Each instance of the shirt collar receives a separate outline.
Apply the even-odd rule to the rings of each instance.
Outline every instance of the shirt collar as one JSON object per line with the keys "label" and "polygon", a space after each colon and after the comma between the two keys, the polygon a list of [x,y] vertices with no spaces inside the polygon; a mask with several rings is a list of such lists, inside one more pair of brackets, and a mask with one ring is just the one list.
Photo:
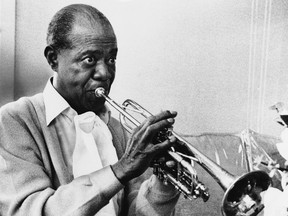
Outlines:
{"label": "shirt collar", "polygon": [[66,100],[61,96],[53,86],[52,83],[52,78],[50,78],[47,83],[44,89],[43,93],[44,101],[46,116],[46,120],[47,126],[60,114],[65,110],[70,107]]}
{"label": "shirt collar", "polygon": [[[67,112],[72,112],[72,116],[77,114],[77,112],[72,109],[68,103],[57,91],[53,86],[52,83],[53,77],[51,77],[48,81],[44,89],[43,93],[44,101],[46,116],[46,122],[47,126],[59,115],[64,111],[67,110]],[[103,112],[99,114],[99,116],[107,125],[111,117],[111,112],[108,106],[106,104]]]}

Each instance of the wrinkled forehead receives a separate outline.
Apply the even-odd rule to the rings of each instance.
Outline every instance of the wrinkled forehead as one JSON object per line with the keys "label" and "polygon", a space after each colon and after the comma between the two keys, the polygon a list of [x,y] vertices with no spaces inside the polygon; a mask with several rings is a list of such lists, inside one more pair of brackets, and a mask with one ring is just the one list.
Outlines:
{"label": "wrinkled forehead", "polygon": [[105,20],[99,19],[101,20],[95,20],[77,19],[74,24],[71,32],[69,37],[73,45],[77,45],[79,43],[92,43],[111,44],[115,44],[116,46],[117,42],[116,37],[113,29],[109,22]]}

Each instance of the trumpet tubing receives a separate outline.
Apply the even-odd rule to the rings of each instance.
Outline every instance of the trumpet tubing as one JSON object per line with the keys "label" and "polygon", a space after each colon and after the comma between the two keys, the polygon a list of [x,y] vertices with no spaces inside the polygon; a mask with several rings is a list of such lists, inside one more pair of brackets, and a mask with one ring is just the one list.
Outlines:
{"label": "trumpet tubing", "polygon": [[[208,191],[204,184],[198,180],[197,173],[193,166],[194,161],[196,162],[208,172],[222,188],[225,192],[221,207],[222,215],[227,216],[236,216],[241,215],[254,216],[261,212],[264,207],[261,201],[260,193],[269,187],[271,180],[269,176],[266,172],[260,170],[249,172],[239,177],[235,177],[226,170],[202,153],[186,140],[174,131],[166,128],[164,131],[160,131],[157,137],[156,141],[160,142],[166,139],[172,134],[176,137],[176,144],[174,147],[167,151],[167,155],[175,161],[177,165],[176,168],[167,168],[164,162],[155,161],[153,164],[154,174],[165,183],[168,182],[175,186],[186,198],[193,199],[200,197],[205,201],[207,201],[209,197]],[[129,99],[123,102],[123,106],[120,106],[107,95],[105,93],[105,89],[100,87],[95,90],[95,97],[102,97],[120,113],[121,122],[126,129],[131,132],[131,127],[127,125],[126,120],[127,118],[136,128],[141,123],[126,111],[128,106],[131,106],[146,118],[152,114],[135,102]]]}

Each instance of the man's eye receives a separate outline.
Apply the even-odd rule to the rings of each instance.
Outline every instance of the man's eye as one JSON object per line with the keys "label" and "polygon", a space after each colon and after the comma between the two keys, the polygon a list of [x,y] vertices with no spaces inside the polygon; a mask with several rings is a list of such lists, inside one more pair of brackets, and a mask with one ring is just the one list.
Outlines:
{"label": "man's eye", "polygon": [[96,61],[94,57],[86,57],[84,60],[85,63],[90,64],[90,65],[95,64]]}
{"label": "man's eye", "polygon": [[116,58],[112,57],[114,58],[109,58],[108,60],[108,64],[113,65],[115,65],[116,61]]}

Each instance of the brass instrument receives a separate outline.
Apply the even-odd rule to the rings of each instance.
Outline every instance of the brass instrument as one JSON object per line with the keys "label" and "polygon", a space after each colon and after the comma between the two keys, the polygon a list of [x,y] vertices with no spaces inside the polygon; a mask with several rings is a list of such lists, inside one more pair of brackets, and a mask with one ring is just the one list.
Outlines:
{"label": "brass instrument", "polygon": [[[263,210],[264,206],[261,202],[261,198],[260,193],[268,189],[271,182],[271,179],[266,172],[259,170],[249,172],[239,177],[234,176],[206,156],[194,147],[182,137],[171,129],[159,132],[156,142],[163,141],[171,134],[175,136],[177,140],[176,145],[167,151],[167,155],[176,162],[177,165],[173,168],[169,168],[164,164],[166,163],[157,161],[153,165],[154,174],[165,183],[168,182],[175,186],[184,196],[185,198],[192,199],[200,197],[205,201],[207,201],[209,197],[208,191],[204,184],[199,181],[197,175],[192,163],[196,162],[206,170],[216,181],[223,189],[225,193],[223,198],[221,207],[222,215],[227,216],[239,216],[241,215],[254,216]],[[131,109],[129,106],[138,113],[139,113],[146,118],[152,114],[135,102],[129,99],[124,101],[123,106],[119,105],[108,96],[105,93],[105,89],[101,87],[95,90],[96,97],[102,97],[120,113],[120,120],[125,129],[131,132],[132,128],[127,122],[127,120],[135,126],[139,126],[140,122],[127,111]]]}

